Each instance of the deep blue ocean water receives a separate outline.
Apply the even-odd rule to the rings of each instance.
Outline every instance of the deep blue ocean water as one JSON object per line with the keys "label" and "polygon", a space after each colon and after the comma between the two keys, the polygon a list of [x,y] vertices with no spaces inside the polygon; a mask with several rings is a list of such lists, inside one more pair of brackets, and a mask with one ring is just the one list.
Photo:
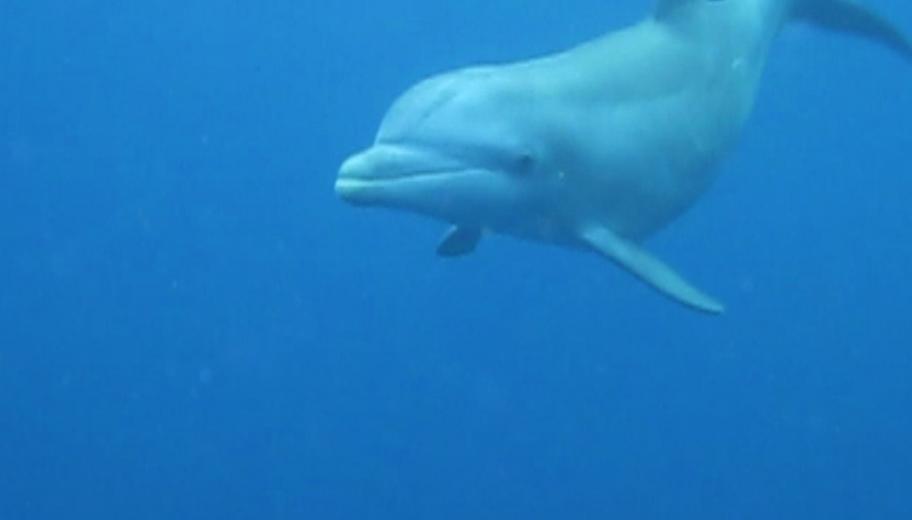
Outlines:
{"label": "deep blue ocean water", "polygon": [[[9,0],[0,5],[0,520],[77,519],[533,519],[537,518],[912,519],[912,281],[909,260],[912,255],[912,66],[875,45],[807,27],[790,27],[775,46],[754,115],[715,187],[691,212],[650,241],[648,247],[728,304],[728,314],[715,319],[682,310],[595,256],[501,238],[488,239],[472,257],[446,262],[433,255],[443,225],[404,214],[347,207],[331,190],[340,160],[369,143],[386,106],[407,86],[430,74],[474,63],[515,60],[564,48],[645,16],[652,2],[510,0],[341,2],[245,1],[132,2]],[[898,0],[868,0],[912,32],[912,6]]]}

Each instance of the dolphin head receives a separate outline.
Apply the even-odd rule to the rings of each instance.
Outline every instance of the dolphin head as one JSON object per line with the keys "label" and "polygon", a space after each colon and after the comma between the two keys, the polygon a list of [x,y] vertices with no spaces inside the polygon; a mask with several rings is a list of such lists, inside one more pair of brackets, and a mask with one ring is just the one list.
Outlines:
{"label": "dolphin head", "polygon": [[394,103],[384,118],[373,146],[348,158],[341,166],[335,186],[338,196],[351,203],[408,210],[456,224],[495,228],[510,227],[510,222],[523,217],[543,204],[547,190],[548,151],[542,148],[524,106],[529,96],[485,69],[469,69],[426,80],[409,90]]}

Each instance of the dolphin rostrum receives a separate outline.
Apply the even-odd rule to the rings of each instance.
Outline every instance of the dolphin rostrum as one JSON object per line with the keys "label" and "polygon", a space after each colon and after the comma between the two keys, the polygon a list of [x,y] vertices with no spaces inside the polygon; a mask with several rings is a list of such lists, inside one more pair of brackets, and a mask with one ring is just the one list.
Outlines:
{"label": "dolphin rostrum", "polygon": [[640,242],[688,209],[714,180],[719,160],[732,145],[753,106],[758,85],[772,41],[788,21],[801,20],[879,41],[912,62],[912,44],[891,23],[853,0],[661,0],[650,18],[560,53],[517,63],[467,68],[433,77],[417,84],[399,98],[385,116],[372,146],[344,161],[334,188],[343,199],[354,204],[401,208],[453,224],[438,247],[439,255],[456,256],[472,252],[485,230],[598,252],[670,298],[700,311],[719,314],[724,307],[641,247]]}

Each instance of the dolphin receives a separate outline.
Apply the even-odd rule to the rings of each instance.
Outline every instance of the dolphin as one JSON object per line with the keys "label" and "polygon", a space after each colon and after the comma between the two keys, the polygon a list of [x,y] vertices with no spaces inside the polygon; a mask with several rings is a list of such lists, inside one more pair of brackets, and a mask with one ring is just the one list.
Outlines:
{"label": "dolphin", "polygon": [[436,250],[441,256],[461,256],[474,250],[485,231],[591,251],[605,257],[671,299],[699,311],[716,314],[725,309],[718,300],[706,294],[642,247],[642,242],[687,210],[713,184],[720,160],[732,146],[753,107],[758,86],[772,42],[788,21],[804,21],[875,40],[912,62],[912,43],[887,19],[852,0],[660,0],[651,15],[640,22],[559,53],[509,64],[476,66],[434,76],[415,85],[396,100],[383,119],[373,145],[342,162],[334,189],[343,200],[356,205],[389,207],[421,214],[452,224]]}

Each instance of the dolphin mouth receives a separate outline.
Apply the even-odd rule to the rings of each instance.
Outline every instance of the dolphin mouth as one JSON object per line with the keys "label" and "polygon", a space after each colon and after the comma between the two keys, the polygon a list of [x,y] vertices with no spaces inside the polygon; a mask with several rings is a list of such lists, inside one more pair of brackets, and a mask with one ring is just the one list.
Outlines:
{"label": "dolphin mouth", "polygon": [[341,164],[335,184],[335,192],[343,200],[354,203],[371,203],[396,191],[416,187],[420,184],[445,177],[457,176],[473,170],[453,160],[426,150],[387,145],[378,145],[350,157]]}
{"label": "dolphin mouth", "polygon": [[359,181],[367,183],[373,183],[392,182],[411,179],[456,173],[462,170],[461,168],[436,168],[432,169],[421,169],[392,173],[387,173],[375,175],[359,175],[347,174],[341,171],[338,176],[338,182]]}
{"label": "dolphin mouth", "polygon": [[476,173],[471,169],[462,169],[447,168],[443,169],[428,169],[372,176],[339,174],[334,186],[335,192],[342,200],[355,204],[369,204],[382,199],[387,195],[403,189],[413,188],[425,182],[433,182],[445,177],[458,177]]}

